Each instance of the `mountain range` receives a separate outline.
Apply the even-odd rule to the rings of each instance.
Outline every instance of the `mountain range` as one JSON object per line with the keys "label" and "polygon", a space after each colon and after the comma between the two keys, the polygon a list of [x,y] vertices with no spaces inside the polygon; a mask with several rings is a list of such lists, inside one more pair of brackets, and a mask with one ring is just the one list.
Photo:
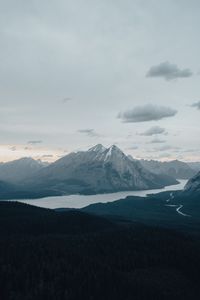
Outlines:
{"label": "mountain range", "polygon": [[200,171],[200,162],[188,162],[187,164],[194,170],[196,171]]}
{"label": "mountain range", "polygon": [[178,183],[175,179],[165,175],[159,175],[152,173],[143,167],[140,162],[130,160],[130,158],[121,151],[117,146],[112,145],[109,149],[99,144],[86,151],[80,151],[71,153],[42,169],[33,176],[26,178],[25,185],[31,188],[36,187],[39,189],[50,189],[54,191],[58,191],[62,194],[71,193],[95,194],[96,193],[112,192],[126,190],[139,190],[164,187],[163,186]]}
{"label": "mountain range", "polygon": [[48,164],[46,163],[45,163],[40,160],[35,160],[29,157],[25,157],[23,158],[5,163],[0,163],[0,180],[7,181],[11,183],[16,183],[21,182],[27,178],[27,176],[31,176],[35,173],[40,170]]}
{"label": "mountain range", "polygon": [[[188,179],[195,175],[198,169],[193,169],[191,166],[184,162],[177,160],[167,161],[163,162],[154,160],[140,160],[140,161],[143,166],[143,167],[156,174],[158,174],[162,173],[177,179]],[[200,171],[200,167],[199,165],[199,169]]]}
{"label": "mountain range", "polygon": [[[0,179],[1,183],[0,196],[3,200],[3,195],[9,196],[9,189],[11,195],[16,194],[20,197],[22,195],[30,197],[34,197],[80,193],[83,194],[91,194],[122,191],[127,190],[140,190],[161,188],[165,186],[178,183],[176,179],[187,178],[191,178],[197,171],[193,169],[187,164],[177,160],[169,162],[150,161],[133,159],[130,155],[125,155],[117,146],[113,145],[108,148],[99,144],[86,151],[73,152],[59,159],[53,163],[49,164],[44,163],[39,160],[35,160],[31,158],[24,158],[10,162],[0,164]],[[8,189],[8,184],[11,187]]]}

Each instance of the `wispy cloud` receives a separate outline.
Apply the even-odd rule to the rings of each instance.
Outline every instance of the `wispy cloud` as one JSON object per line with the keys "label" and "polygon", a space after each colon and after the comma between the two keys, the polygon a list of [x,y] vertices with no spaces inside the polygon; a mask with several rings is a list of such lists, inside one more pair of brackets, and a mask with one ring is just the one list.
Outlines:
{"label": "wispy cloud", "polygon": [[190,77],[193,75],[192,71],[188,68],[184,69],[180,69],[176,64],[173,64],[167,61],[159,64],[160,65],[153,66],[150,68],[146,75],[146,77],[161,77],[165,79],[166,80],[171,80],[179,78],[185,78]]}
{"label": "wispy cloud", "polygon": [[168,145],[166,145],[159,147],[154,149],[154,150],[159,151],[165,151],[169,150],[176,151],[180,150],[180,147],[176,147]]}
{"label": "wispy cloud", "polygon": [[159,139],[156,138],[147,143],[154,144],[164,143],[167,141]]}
{"label": "wispy cloud", "polygon": [[167,135],[167,133],[165,129],[166,128],[163,128],[158,126],[154,126],[150,128],[149,129],[141,133],[139,133],[139,135],[144,136],[150,136],[162,134]]}
{"label": "wispy cloud", "polygon": [[130,150],[134,150],[138,149],[138,146],[136,145],[132,145],[134,146],[131,146],[125,149]]}
{"label": "wispy cloud", "polygon": [[177,112],[178,111],[169,107],[153,105],[152,104],[148,104],[143,106],[138,106],[132,109],[133,110],[128,110],[124,112],[120,112],[118,115],[118,119],[119,118],[125,123],[137,122],[156,121],[161,120],[161,119],[174,116]]}
{"label": "wispy cloud", "polygon": [[98,137],[101,135],[98,133],[93,129],[79,129],[78,132],[86,135],[90,137]]}
{"label": "wispy cloud", "polygon": [[52,158],[54,156],[51,154],[45,154],[40,157],[44,158]]}
{"label": "wispy cloud", "polygon": [[162,153],[158,155],[158,158],[163,159],[167,160],[165,159],[170,158],[172,157],[172,154],[170,153]]}
{"label": "wispy cloud", "polygon": [[26,143],[30,145],[40,144],[44,141],[41,140],[31,140]]}
{"label": "wispy cloud", "polygon": [[12,151],[16,151],[17,150],[16,146],[11,146],[10,149]]}
{"label": "wispy cloud", "polygon": [[70,97],[66,97],[62,99],[62,103],[66,103],[72,100],[72,98]]}

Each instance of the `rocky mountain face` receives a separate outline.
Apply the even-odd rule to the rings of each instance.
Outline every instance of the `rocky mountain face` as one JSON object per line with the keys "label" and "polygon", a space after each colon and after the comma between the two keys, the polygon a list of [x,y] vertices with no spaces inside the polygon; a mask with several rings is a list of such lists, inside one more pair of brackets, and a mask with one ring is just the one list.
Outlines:
{"label": "rocky mountain face", "polygon": [[71,193],[98,193],[119,191],[126,190],[137,190],[158,188],[177,183],[175,179],[167,176],[163,176],[152,173],[143,167],[139,161],[133,161],[121,151],[118,147],[114,145],[109,148],[106,148],[99,144],[86,151],[82,151],[71,153],[42,169],[33,176],[26,180],[25,184],[31,188],[44,189],[50,189],[54,191],[58,191],[62,194]]}
{"label": "rocky mountain face", "polygon": [[184,191],[184,192],[188,193],[192,193],[196,194],[196,193],[200,194],[200,172],[198,172],[195,176],[190,179],[185,186]]}
{"label": "rocky mountain face", "polygon": [[188,162],[187,164],[193,169],[198,172],[200,171],[200,162]]}
{"label": "rocky mountain face", "polygon": [[152,160],[142,160],[140,161],[142,165],[142,166],[149,170],[149,171],[154,173],[157,174],[165,174],[172,177],[176,179],[188,179],[192,177],[196,174],[197,171],[191,168],[187,163],[176,160],[171,161],[167,162],[163,162]]}
{"label": "rocky mountain face", "polygon": [[25,157],[20,159],[9,162],[3,163],[0,164],[0,180],[6,181],[12,183],[18,183],[24,180],[29,176],[33,176],[36,172],[42,169],[45,165],[41,161],[37,160],[35,160],[29,157]]}
{"label": "rocky mountain face", "polygon": [[15,190],[15,186],[10,183],[2,181],[1,179],[0,181],[0,192],[3,194],[5,194],[11,191]]}

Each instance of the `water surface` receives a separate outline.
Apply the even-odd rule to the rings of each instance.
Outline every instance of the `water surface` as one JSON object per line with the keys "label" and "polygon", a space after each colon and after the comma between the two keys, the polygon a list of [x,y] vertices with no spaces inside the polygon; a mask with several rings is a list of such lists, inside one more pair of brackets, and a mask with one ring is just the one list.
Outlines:
{"label": "water surface", "polygon": [[58,208],[82,208],[91,204],[98,203],[103,203],[112,202],[117,200],[126,198],[128,196],[145,196],[148,194],[153,194],[165,191],[174,190],[179,190],[183,189],[184,185],[186,184],[187,180],[178,180],[180,184],[168,186],[164,188],[160,189],[145,190],[135,191],[126,191],[114,193],[101,194],[91,195],[72,195],[62,196],[48,197],[36,199],[30,199],[16,200],[19,202],[25,203],[45,208],[49,208],[53,209]]}

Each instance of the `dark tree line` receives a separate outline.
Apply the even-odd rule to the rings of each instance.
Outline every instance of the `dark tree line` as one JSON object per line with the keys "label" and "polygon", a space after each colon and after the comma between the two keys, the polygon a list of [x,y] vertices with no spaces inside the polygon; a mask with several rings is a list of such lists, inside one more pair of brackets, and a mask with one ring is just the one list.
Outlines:
{"label": "dark tree line", "polygon": [[26,205],[14,203],[0,203],[0,300],[55,300],[114,299],[136,299],[140,300],[147,299],[199,299],[199,292],[200,280],[199,276],[200,262],[200,246],[199,239],[156,227],[149,227],[132,223],[120,223],[83,213],[70,211],[61,213],[36,208]]}

